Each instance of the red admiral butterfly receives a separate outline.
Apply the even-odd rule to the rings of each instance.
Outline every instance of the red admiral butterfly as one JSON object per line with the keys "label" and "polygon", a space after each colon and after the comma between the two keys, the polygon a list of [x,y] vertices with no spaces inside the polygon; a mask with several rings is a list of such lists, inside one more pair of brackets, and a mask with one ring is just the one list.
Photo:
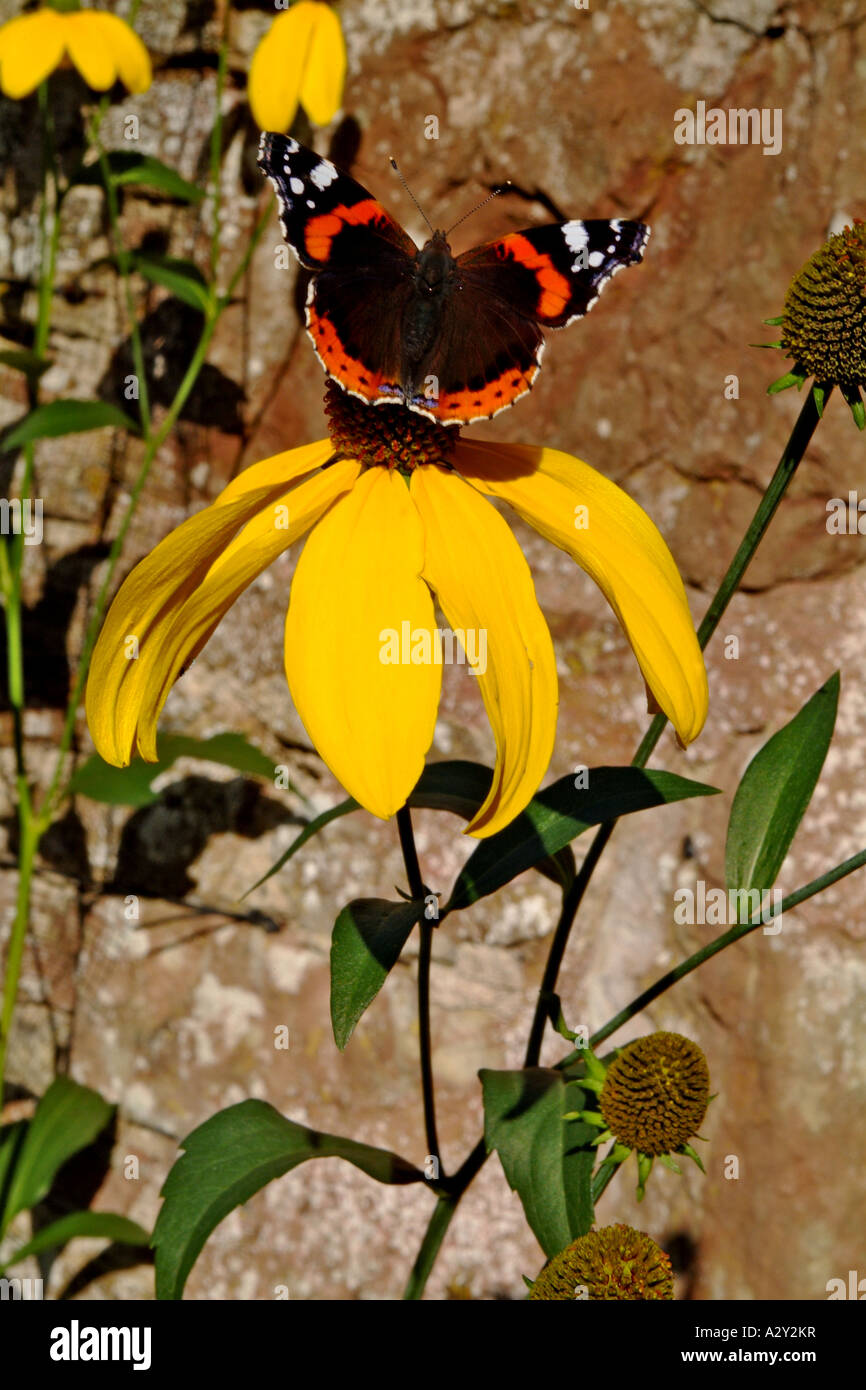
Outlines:
{"label": "red admiral butterfly", "polygon": [[376,405],[397,403],[437,422],[463,424],[491,417],[529,391],[538,372],[544,344],[541,327],[561,327],[589,312],[604,285],[620,268],[640,261],[651,229],[641,222],[619,220],[570,221],[511,233],[453,258],[444,232],[435,231],[421,251],[368,191],[324,158],[289,137],[264,132],[257,161],[275,188],[284,237],[312,277],[307,299],[306,325],[324,370],[351,394]]}

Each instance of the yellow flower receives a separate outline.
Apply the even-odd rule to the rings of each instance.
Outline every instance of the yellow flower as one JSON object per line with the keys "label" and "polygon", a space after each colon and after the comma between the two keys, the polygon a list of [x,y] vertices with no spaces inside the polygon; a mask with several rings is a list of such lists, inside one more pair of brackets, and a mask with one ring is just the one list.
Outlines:
{"label": "yellow flower", "polygon": [[[237,596],[294,541],[309,531],[292,583],[285,635],[285,668],[295,707],[323,760],[359,804],[387,819],[403,805],[422,771],[434,732],[441,682],[434,599],[466,649],[473,636],[477,679],[497,746],[492,790],[466,830],[479,837],[496,833],[526,806],[548,768],[556,728],[557,680],[553,646],[526,561],[507,523],[486,498],[501,499],[581,566],[599,584],[627,635],[652,695],[686,744],[698,735],[707,713],[707,682],[682,582],[668,548],[651,520],[625,492],[586,464],[554,449],[463,441],[456,432],[400,407],[366,405],[327,383],[331,438],[288,451],[247,468],[212,504],[183,523],[131,572],[114,601],[95,649],[86,696],[87,719],[95,745],[105,760],[122,767],[136,753],[155,761],[157,718],[176,679],[202,648]],[[403,633],[412,635],[396,659],[385,653]],[[575,513],[584,508],[588,526],[575,528]]]}
{"label": "yellow flower", "polygon": [[285,132],[290,128],[300,102],[313,124],[328,125],[341,105],[346,66],[345,42],[338,17],[328,5],[312,0],[299,0],[292,8],[277,17],[253,54],[248,81],[249,100],[254,119],[262,129]]}
{"label": "yellow flower", "polygon": [[112,14],[85,9],[62,12],[45,7],[12,19],[0,28],[0,88],[5,96],[16,99],[28,96],[68,57],[91,88],[104,92],[120,79],[132,94],[144,92],[151,84],[150,59],[144,44],[125,21]]}

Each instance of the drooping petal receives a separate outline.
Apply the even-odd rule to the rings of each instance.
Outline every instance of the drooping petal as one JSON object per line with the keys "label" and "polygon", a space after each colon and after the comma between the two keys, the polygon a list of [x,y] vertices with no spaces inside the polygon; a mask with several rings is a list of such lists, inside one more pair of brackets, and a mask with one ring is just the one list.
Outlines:
{"label": "drooping petal", "polygon": [[681,577],[664,539],[642,508],[618,486],[582,461],[559,451],[525,446],[461,442],[455,453],[455,468],[481,491],[505,500],[536,530],[567,553],[596,581],[613,609],[633,649],[652,696],[671,721],[682,744],[689,744],[703,728],[708,706],[707,677]]}
{"label": "drooping petal", "polygon": [[262,129],[284,132],[291,126],[300,99],[313,123],[323,125],[330,121],[340,106],[346,63],[345,46],[339,20],[331,8],[314,0],[301,0],[277,17],[255,51],[251,62],[248,81],[248,94],[253,117]]}
{"label": "drooping petal", "polygon": [[117,62],[111,45],[108,40],[108,31],[101,21],[106,17],[95,11],[81,10],[66,14],[66,47],[72,62],[88,85],[96,91],[104,91],[112,86],[117,77]]}
{"label": "drooping petal", "polygon": [[0,28],[0,88],[5,96],[17,100],[29,95],[55,69],[62,59],[65,42],[65,17],[52,9],[45,8],[33,13],[19,16],[11,20]]}
{"label": "drooping petal", "polygon": [[431,661],[435,623],[432,597],[421,576],[424,559],[423,529],[404,480],[398,472],[374,467],[363,473],[350,494],[337,502],[309,535],[294,575],[286,627],[286,670],[293,701],[313,743],[337,779],[360,804],[381,818],[389,818],[403,805],[419,777],[433,736],[441,682],[441,667]]}
{"label": "drooping petal", "polygon": [[[273,460],[245,471],[209,506],[172,531],[128,576],[113,602],[94,651],[85,699],[87,719],[93,741],[101,755],[114,765],[125,766],[137,748],[146,759],[156,760],[156,720],[169,690],[185,662],[193,658],[241,590],[313,522],[355,477],[358,465],[335,465],[294,488],[289,485],[329,458],[333,445],[327,439],[285,455],[280,477],[262,475]],[[300,487],[319,485],[300,497]],[[285,514],[273,510],[284,505]]]}
{"label": "drooping petal", "polygon": [[118,78],[132,94],[140,94],[150,87],[152,79],[151,60],[145,45],[130,25],[118,16],[100,12],[98,16],[106,43],[112,53]]}
{"label": "drooping petal", "polygon": [[301,0],[300,8],[308,8],[316,11],[308,61],[303,73],[300,91],[300,101],[311,121],[318,126],[327,125],[341,107],[347,60],[345,43],[339,19],[335,11],[325,4],[316,4],[309,0]]}
{"label": "drooping petal", "polygon": [[493,783],[487,799],[465,831],[483,838],[496,832],[518,815],[536,791],[548,767],[554,741],[557,711],[557,682],[554,651],[548,627],[537,602],[529,566],[504,519],[457,475],[426,464],[412,471],[411,492],[426,532],[424,574],[453,630],[475,635],[475,654],[486,650],[486,671],[477,676],[496,742],[497,754]]}

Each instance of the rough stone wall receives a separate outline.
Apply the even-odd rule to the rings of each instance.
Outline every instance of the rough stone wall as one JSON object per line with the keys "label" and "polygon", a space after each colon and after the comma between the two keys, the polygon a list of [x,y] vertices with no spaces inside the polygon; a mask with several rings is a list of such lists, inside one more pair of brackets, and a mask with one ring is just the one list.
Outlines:
{"label": "rough stone wall", "polygon": [[[544,442],[575,453],[629,488],[669,538],[699,619],[772,472],[801,400],[764,395],[782,360],[757,348],[793,274],[832,228],[866,211],[860,140],[866,114],[866,5],[817,0],[779,9],[765,0],[593,0],[584,12],[563,0],[496,4],[345,0],[350,75],[334,153],[358,150],[354,171],[420,237],[424,227],[386,164],[391,152],[434,223],[452,222],[504,178],[517,186],[460,229],[455,249],[550,216],[646,216],[654,234],[643,266],[618,279],[586,322],[553,337],[533,395],[476,433],[490,439]],[[293,838],[302,806],[289,792],[252,788],[210,766],[177,764],[156,807],[130,814],[80,801],[45,841],[10,1070],[19,1086],[41,1092],[59,1062],[121,1107],[110,1170],[97,1201],[150,1224],[179,1139],[218,1108],[251,1095],[266,1098],[294,1119],[424,1158],[411,946],[340,1058],[328,1022],[328,948],[335,912],[353,896],[386,894],[404,878],[394,828],[362,813],[332,826],[250,900],[279,930],[248,922],[237,900]],[[708,1176],[655,1174],[639,1210],[623,1177],[608,1188],[599,1217],[632,1220],[682,1256],[678,1294],[703,1299],[823,1299],[827,1280],[862,1266],[866,968],[862,878],[855,876],[788,916],[780,936],[754,935],[688,979],[615,1038],[620,1043],[657,1027],[686,1031],[703,1045],[717,1094],[704,1127]],[[820,785],[779,883],[788,892],[863,845],[866,834],[866,628],[861,538],[827,535],[825,502],[862,485],[865,446],[836,398],[709,654],[711,709],[706,733],[683,755],[667,733],[654,762],[725,788],[726,797],[685,803],[620,825],[596,875],[567,956],[560,987],[568,1019],[596,1026],[713,930],[673,923],[673,891],[700,878],[721,885],[729,798],[750,756],[837,667],[843,672],[839,723]],[[274,271],[275,218],[211,350],[208,368],[157,462],[129,537],[123,572],[245,464],[323,433],[321,372],[299,323],[291,273]],[[379,1188],[343,1163],[311,1163],[263,1192],[219,1227],[190,1277],[189,1298],[267,1298],[280,1283],[297,1299],[398,1295],[432,1205],[428,1192]],[[445,925],[434,945],[433,1026],[444,1161],[455,1167],[481,1130],[479,1066],[518,1066],[557,903],[553,886],[533,874]],[[46,542],[28,550],[29,753],[37,777],[48,769],[83,620],[140,456],[107,432],[44,442],[37,453]],[[297,547],[251,586],[168,701],[162,727],[202,735],[238,728],[282,763],[317,808],[340,797],[292,709],[282,669],[282,628]],[[599,592],[571,561],[516,522],[557,647],[562,696],[552,778],[578,764],[628,762],[645,725],[643,689],[631,652]],[[46,394],[115,399],[129,354],[98,191],[81,188],[66,203]],[[215,80],[216,31],[209,5],[144,2],[139,26],[157,61],[152,91],[111,108],[107,143],[120,145],[123,114],[140,114],[141,148],[204,180]],[[427,1293],[516,1298],[541,1256],[494,1157],[465,1198]],[[0,103],[2,322],[32,319],[37,149],[32,107]],[[242,77],[269,13],[238,10],[226,107],[224,256],[232,265],[262,198]],[[709,105],[781,108],[784,149],[676,145],[673,112],[701,98]],[[123,197],[126,242],[197,257],[207,248],[207,208],[196,212],[129,191]],[[149,366],[157,399],[168,399],[195,339],[192,312],[141,285]],[[491,760],[492,741],[477,692],[462,673],[447,671],[434,754]],[[455,820],[419,814],[418,838],[426,880],[444,890],[469,848]],[[8,714],[0,714],[4,798],[0,922],[7,931],[14,894]],[[80,149],[77,78],[62,75],[57,137],[66,162]],[[104,1276],[88,1296],[149,1297],[153,1276],[144,1267]],[[22,415],[21,378],[1,375],[0,427]],[[55,1265],[49,1290],[60,1288],[94,1248],[76,1241]],[[123,892],[147,892],[136,929],[123,918]],[[141,1155],[140,1182],[121,1177],[127,1153]],[[722,635],[739,636],[740,660],[723,659]],[[273,1050],[276,1025],[289,1025],[291,1050]],[[740,1157],[739,1181],[722,1177],[727,1154]],[[425,115],[438,115],[440,139],[424,140]],[[739,399],[724,396],[728,375],[739,376]]]}

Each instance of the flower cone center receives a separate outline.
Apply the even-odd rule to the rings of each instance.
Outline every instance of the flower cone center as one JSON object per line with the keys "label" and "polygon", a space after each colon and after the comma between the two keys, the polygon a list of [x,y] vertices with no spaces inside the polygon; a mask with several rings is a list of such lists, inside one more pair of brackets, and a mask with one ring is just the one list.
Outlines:
{"label": "flower cone center", "polygon": [[449,465],[460,433],[454,426],[445,427],[398,404],[372,405],[348,394],[335,381],[326,382],[325,404],[329,433],[338,456],[356,459],[366,467],[379,466],[409,471],[421,464]]}
{"label": "flower cone center", "polygon": [[866,382],[866,223],[856,220],[854,225],[831,237],[809,260],[790,285],[785,304],[782,333],[783,348],[807,374],[817,381],[853,385]]}

